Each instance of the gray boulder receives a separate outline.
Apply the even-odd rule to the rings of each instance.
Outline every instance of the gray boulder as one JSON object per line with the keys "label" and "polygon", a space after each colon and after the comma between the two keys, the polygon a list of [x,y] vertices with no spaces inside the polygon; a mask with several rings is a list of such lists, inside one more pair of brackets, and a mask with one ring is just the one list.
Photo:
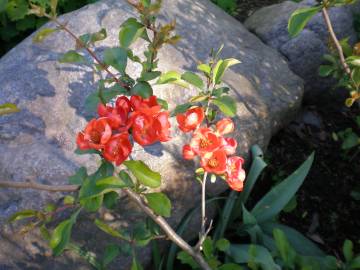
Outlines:
{"label": "gray boulder", "polygon": [[[60,55],[75,46],[74,42],[64,31],[53,35],[40,45],[33,45],[30,37],[18,45],[0,60],[0,103],[10,102],[15,103],[21,108],[21,112],[0,118],[0,178],[12,181],[34,181],[54,185],[67,183],[67,177],[73,174],[77,167],[84,166],[94,169],[97,162],[92,156],[78,156],[74,154],[76,133],[82,129],[91,116],[84,111],[84,99],[96,88],[90,68],[59,64],[56,60]],[[178,32],[183,38],[176,47],[168,46],[159,54],[161,70],[195,70],[198,59],[206,62],[210,48],[217,48],[224,42],[223,56],[239,58],[243,63],[229,70],[224,79],[238,102],[238,113],[235,121],[237,128],[236,136],[240,143],[238,154],[246,156],[251,145],[258,144],[265,148],[273,134],[293,118],[300,106],[303,92],[302,80],[291,72],[285,60],[273,49],[265,45],[237,21],[206,0],[166,0],[160,19],[164,23],[176,18]],[[57,259],[49,257],[49,251],[36,232],[23,237],[4,222],[10,214],[25,208],[39,208],[48,202],[58,200],[64,194],[51,194],[39,191],[2,189],[0,193],[0,220],[3,224],[0,235],[0,269],[87,269],[91,268],[69,252]],[[194,163],[181,160],[181,147],[187,140],[174,127],[173,139],[168,143],[148,147],[145,152],[142,148],[135,149],[135,158],[142,159],[154,169],[161,172],[164,181],[161,188],[173,199],[173,215],[169,222],[176,226],[188,210],[200,202],[200,189],[193,176]],[[94,49],[100,56],[105,48],[118,45],[118,26],[135,13],[126,1],[104,0],[60,17],[76,35],[97,31],[103,27],[108,30],[109,37]],[[101,252],[110,240],[84,217],[73,233],[77,242]],[[172,86],[155,88],[156,95],[169,101],[172,109],[177,103],[186,101],[195,91]],[[124,197],[111,224],[129,226],[140,216]],[[216,195],[227,189],[225,183],[209,184],[209,192]],[[121,258],[113,264],[114,269],[129,269],[130,258]],[[145,248],[139,256],[145,265],[150,261],[150,248]],[[144,44],[140,42],[134,45],[134,51],[139,55],[144,48]],[[195,223],[188,232],[188,236],[195,236],[198,227]],[[129,75],[138,72],[135,66],[129,66]]]}
{"label": "gray boulder", "polygon": [[[305,100],[313,101],[334,85],[333,79],[321,78],[318,74],[318,68],[323,62],[323,55],[328,53],[328,48],[329,38],[326,26],[322,16],[320,13],[314,16],[310,21],[303,32],[295,38],[290,37],[287,30],[288,21],[291,14],[297,9],[315,5],[317,1],[311,0],[306,0],[299,3],[288,1],[262,8],[257,11],[245,21],[245,25],[250,31],[254,33],[264,42],[273,48],[277,50],[288,59],[290,68],[305,81]],[[343,7],[333,8],[329,10],[329,15],[332,21],[335,32],[340,39],[349,37],[350,43],[355,44],[357,37],[353,25],[353,9],[359,5],[354,5],[350,7]]]}

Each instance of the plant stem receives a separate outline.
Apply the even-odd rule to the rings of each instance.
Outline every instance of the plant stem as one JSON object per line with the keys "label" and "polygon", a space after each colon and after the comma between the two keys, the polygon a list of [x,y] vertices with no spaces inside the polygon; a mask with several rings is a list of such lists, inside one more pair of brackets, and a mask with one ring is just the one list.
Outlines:
{"label": "plant stem", "polygon": [[80,40],[70,29],[66,27],[66,25],[61,23],[57,18],[51,18],[58,26],[66,32],[72,37],[73,37],[77,44],[86,49],[86,50],[93,58],[114,80],[117,83],[122,87],[128,90],[131,88],[126,84],[119,80],[114,73],[112,73],[104,63],[97,57],[95,53]]}
{"label": "plant stem", "polygon": [[351,70],[345,60],[343,50],[341,45],[338,39],[337,38],[335,33],[329,16],[326,7],[323,7],[322,9],[322,13],[327,27],[331,38],[337,50],[338,54],[339,55],[341,64],[344,70],[350,77],[351,78],[352,77],[351,72]]}
{"label": "plant stem", "polygon": [[206,172],[205,171],[202,183],[202,195],[201,200],[202,208],[201,225],[201,235],[200,239],[201,237],[202,239],[206,232],[205,225],[206,227],[206,184],[208,173]]}
{"label": "plant stem", "polygon": [[154,222],[158,224],[168,237],[172,241],[177,245],[184,251],[190,255],[199,265],[202,269],[207,270],[211,270],[210,266],[207,263],[204,259],[201,253],[195,250],[175,232],[167,222],[161,216],[157,216],[143,201],[139,194],[136,193],[129,189],[123,189],[127,196],[141,208]]}
{"label": "plant stem", "polygon": [[29,189],[40,190],[51,192],[74,192],[78,190],[80,186],[76,185],[65,185],[57,186],[40,184],[35,182],[20,182],[4,181],[0,181],[0,187],[5,188],[25,189]]}

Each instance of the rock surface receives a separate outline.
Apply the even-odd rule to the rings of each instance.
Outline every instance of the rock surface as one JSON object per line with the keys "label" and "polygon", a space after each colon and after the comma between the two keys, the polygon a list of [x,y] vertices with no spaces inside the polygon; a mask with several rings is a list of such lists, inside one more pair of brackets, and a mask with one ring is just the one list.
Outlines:
{"label": "rock surface", "polygon": [[[15,181],[31,180],[54,185],[67,183],[67,178],[80,166],[94,167],[97,161],[89,156],[78,156],[74,154],[76,133],[85,126],[88,116],[84,110],[84,101],[87,95],[95,90],[91,70],[76,66],[59,64],[56,60],[61,54],[74,47],[74,41],[65,33],[59,31],[40,45],[33,45],[30,36],[0,60],[0,103],[9,102],[15,103],[21,108],[21,112],[0,118],[0,178]],[[229,71],[223,80],[231,87],[238,102],[238,112],[236,122],[238,130],[236,136],[240,143],[238,153],[246,156],[251,145],[256,144],[266,147],[271,135],[293,118],[300,105],[303,92],[302,80],[291,72],[285,60],[274,50],[265,45],[237,21],[206,0],[166,0],[160,21],[169,21],[176,18],[178,33],[183,37],[177,47],[165,47],[159,56],[161,70],[195,70],[198,59],[206,62],[210,48],[216,48],[225,43],[223,57],[235,57],[243,62]],[[199,187],[193,178],[194,163],[181,161],[182,167],[176,162],[181,159],[180,150],[186,139],[174,130],[173,140],[168,143],[153,146],[145,151],[137,149],[135,157],[143,160],[162,174],[164,181],[162,188],[173,200],[173,217],[169,220],[173,225],[178,223],[186,211],[198,203],[200,199]],[[44,256],[46,247],[35,232],[25,237],[14,234],[10,227],[2,225],[0,237],[0,269],[90,269],[88,265],[68,254],[56,259]],[[97,46],[96,53],[100,55],[106,47],[117,45],[118,28],[121,23],[135,13],[125,1],[105,0],[60,17],[77,35],[97,31],[103,27],[108,30],[109,37]],[[0,190],[0,222],[16,211],[26,208],[39,208],[47,202],[59,199],[62,195],[28,190]],[[80,243],[101,251],[108,238],[85,220],[78,225],[73,234]],[[195,92],[173,86],[158,87],[155,94],[170,101],[170,106],[185,100]],[[113,223],[132,224],[133,211],[122,208]],[[129,258],[121,258],[114,263],[115,269],[129,269]],[[216,195],[227,188],[223,183],[210,185],[209,190]],[[139,257],[146,264],[150,259],[150,249],[146,248]],[[134,45],[135,52],[140,53],[144,47],[141,42]],[[137,71],[136,67],[129,67],[129,75]]]}
{"label": "rock surface", "polygon": [[[328,53],[328,46],[329,38],[326,26],[322,16],[320,13],[316,15],[311,19],[303,32],[295,38],[290,38],[287,29],[288,21],[291,14],[297,9],[315,5],[316,0],[306,0],[299,3],[288,1],[262,8],[257,11],[245,21],[245,25],[249,30],[257,35],[264,42],[268,45],[277,50],[288,59],[290,67],[297,75],[304,79],[305,85],[305,100],[314,100],[321,94],[335,84],[333,80],[325,78],[318,77],[318,68],[323,62],[323,55]],[[358,4],[347,7],[330,8],[329,13],[335,32],[340,39],[349,37],[351,43],[355,43],[357,38],[353,25],[353,13]]]}

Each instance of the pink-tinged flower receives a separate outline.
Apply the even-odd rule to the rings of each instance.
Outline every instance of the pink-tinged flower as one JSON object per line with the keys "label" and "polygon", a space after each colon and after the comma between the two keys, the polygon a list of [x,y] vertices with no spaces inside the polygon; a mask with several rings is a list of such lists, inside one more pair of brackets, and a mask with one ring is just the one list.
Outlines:
{"label": "pink-tinged flower", "polygon": [[196,155],[195,153],[190,146],[190,144],[189,146],[188,144],[183,146],[182,155],[183,153],[183,158],[189,160],[193,159]]}
{"label": "pink-tinged flower", "polygon": [[238,191],[241,191],[243,188],[243,183],[246,177],[244,169],[242,167],[244,163],[244,159],[240,157],[236,156],[227,159],[226,178],[226,180],[231,189]]}
{"label": "pink-tinged flower", "polygon": [[190,142],[190,145],[193,151],[198,155],[202,155],[206,153],[215,151],[217,149],[222,145],[221,142],[221,138],[216,135],[210,128],[204,128],[204,127],[196,130],[193,134],[193,136]]}
{"label": "pink-tinged flower", "polygon": [[123,132],[115,135],[111,137],[109,141],[105,144],[103,155],[105,159],[111,162],[116,162],[114,163],[118,166],[124,162],[128,157],[130,154],[132,150],[132,146],[129,138],[129,134],[127,132]]}
{"label": "pink-tinged flower", "polygon": [[119,112],[116,108],[109,106],[105,106],[104,104],[100,103],[98,106],[98,113],[100,117],[106,117],[108,118],[108,122],[112,129],[115,129],[126,130],[129,128],[128,121],[128,113],[123,112],[121,111]]}
{"label": "pink-tinged flower", "polygon": [[184,132],[189,132],[195,130],[198,126],[204,120],[205,116],[204,111],[202,107],[197,107],[187,110],[185,113],[176,115],[176,118],[179,125],[179,129]]}
{"label": "pink-tinged flower", "polygon": [[202,156],[200,162],[203,169],[207,172],[217,174],[222,174],[226,172],[227,164],[227,156],[225,151],[221,149],[220,149],[213,152],[209,152]]}
{"label": "pink-tinged flower", "polygon": [[222,149],[224,149],[227,155],[233,155],[236,151],[237,145],[238,145],[236,140],[233,138],[226,138],[222,137],[221,139],[222,145]]}
{"label": "pink-tinged flower", "polygon": [[98,119],[93,119],[88,123],[83,132],[78,133],[76,142],[78,146],[81,150],[94,149],[100,149],[104,148],[104,146],[109,140],[112,134],[112,130],[110,126],[107,118],[100,118]]}
{"label": "pink-tinged flower", "polygon": [[161,112],[154,116],[154,122],[153,127],[155,130],[156,135],[158,140],[161,142],[165,142],[170,140],[170,128],[171,126],[169,120],[169,112],[167,111],[163,112]]}
{"label": "pink-tinged flower", "polygon": [[115,104],[115,108],[120,111],[124,111],[123,112],[128,114],[131,110],[131,103],[129,99],[125,96],[121,96],[117,98]]}
{"label": "pink-tinged flower", "polygon": [[216,123],[216,129],[219,134],[222,135],[228,134],[234,131],[234,125],[233,121],[229,118],[224,118]]}

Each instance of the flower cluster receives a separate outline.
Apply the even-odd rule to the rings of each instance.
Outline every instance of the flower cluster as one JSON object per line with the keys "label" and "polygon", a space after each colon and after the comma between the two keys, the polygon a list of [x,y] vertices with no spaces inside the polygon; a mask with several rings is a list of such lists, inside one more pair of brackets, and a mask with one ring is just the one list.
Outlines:
{"label": "flower cluster", "polygon": [[179,125],[179,129],[185,132],[189,132],[194,131],[191,140],[189,144],[184,145],[183,150],[183,157],[186,159],[193,159],[197,156],[199,156],[201,166],[206,172],[224,176],[228,184],[233,190],[240,191],[243,189],[243,183],[245,179],[245,172],[242,167],[244,162],[243,158],[231,155],[235,154],[237,142],[234,138],[225,137],[223,136],[234,131],[234,124],[232,120],[228,118],[225,118],[217,122],[214,129],[209,127],[203,127],[201,124],[205,117],[204,109],[200,107],[195,107],[186,111],[185,113],[177,115],[177,121]]}
{"label": "flower cluster", "polygon": [[149,145],[159,141],[164,142],[170,139],[170,134],[169,111],[163,111],[157,100],[157,96],[152,96],[148,99],[144,99],[139,96],[131,96],[131,99],[125,96],[121,96],[116,99],[115,106],[100,104],[98,106],[98,112],[99,118],[91,120],[87,125],[83,131],[78,133],[77,138],[77,144],[80,150],[84,150],[95,149],[100,150],[103,157],[110,162],[114,162],[119,165],[128,158],[132,150],[132,144],[130,138],[130,133],[134,141],[143,146]]}

